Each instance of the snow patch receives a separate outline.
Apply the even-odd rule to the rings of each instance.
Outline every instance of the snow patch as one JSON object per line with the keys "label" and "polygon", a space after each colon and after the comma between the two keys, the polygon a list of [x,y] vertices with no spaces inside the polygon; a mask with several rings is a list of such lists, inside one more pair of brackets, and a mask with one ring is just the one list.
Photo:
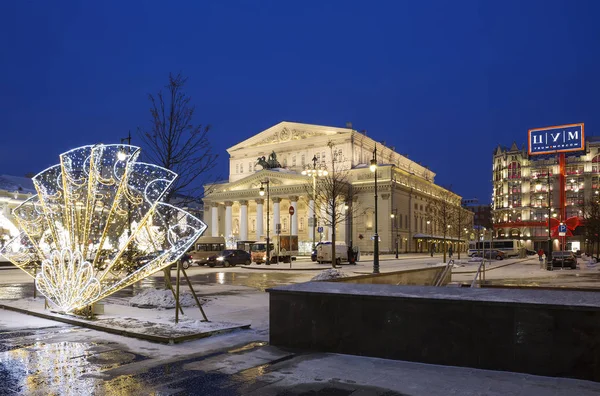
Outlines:
{"label": "snow patch", "polygon": [[[145,307],[170,308],[175,308],[175,299],[171,290],[157,289],[147,289],[132,297],[129,302],[130,306]],[[186,307],[192,306],[196,304],[192,294],[188,292],[184,293],[180,293],[179,297],[181,306]],[[200,303],[203,303],[202,298]]]}
{"label": "snow patch", "polygon": [[323,271],[311,279],[311,281],[320,281],[341,278],[348,277],[349,275],[337,269],[332,268]]}

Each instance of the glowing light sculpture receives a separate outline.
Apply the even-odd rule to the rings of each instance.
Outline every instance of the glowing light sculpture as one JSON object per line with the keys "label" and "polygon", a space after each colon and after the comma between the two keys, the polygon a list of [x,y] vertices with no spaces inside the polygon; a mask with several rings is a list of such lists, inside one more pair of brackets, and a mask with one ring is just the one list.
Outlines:
{"label": "glowing light sculpture", "polygon": [[[183,210],[160,201],[177,177],[175,173],[159,166],[138,161],[140,150],[137,146],[100,144],[76,148],[60,155],[60,163],[37,174],[32,180],[38,193],[13,210],[22,233],[7,243],[0,253],[25,272],[36,279],[37,288],[60,311],[69,313],[77,311],[168,266],[181,257],[206,229],[206,224]],[[124,156],[118,154],[124,151],[130,154]],[[144,255],[145,261],[136,260]]]}

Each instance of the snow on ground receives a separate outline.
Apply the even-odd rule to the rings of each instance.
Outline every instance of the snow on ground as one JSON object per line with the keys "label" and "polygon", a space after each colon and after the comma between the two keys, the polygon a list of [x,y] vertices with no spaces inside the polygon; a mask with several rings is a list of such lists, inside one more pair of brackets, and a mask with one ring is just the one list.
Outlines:
{"label": "snow on ground", "polygon": [[338,269],[331,268],[321,272],[312,278],[311,281],[320,281],[341,278],[348,277],[349,275],[342,271]]}
{"label": "snow on ground", "polygon": [[[169,308],[175,308],[175,298],[172,291],[167,289],[146,289],[134,296],[129,301],[129,305],[136,307],[149,307],[162,309]],[[179,299],[181,307],[188,307],[196,304],[195,300],[191,292],[180,293]],[[201,304],[203,301],[201,298]]]}

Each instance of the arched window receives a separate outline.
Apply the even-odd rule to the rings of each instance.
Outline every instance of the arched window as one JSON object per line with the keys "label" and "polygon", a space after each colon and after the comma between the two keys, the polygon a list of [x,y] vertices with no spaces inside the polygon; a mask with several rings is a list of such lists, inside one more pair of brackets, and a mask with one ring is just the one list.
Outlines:
{"label": "arched window", "polygon": [[501,160],[498,160],[496,164],[495,171],[495,178],[494,176],[495,181],[499,181],[502,180],[502,164]]}
{"label": "arched window", "polygon": [[600,155],[596,155],[592,160],[592,172],[596,173],[600,172],[600,165],[599,167],[600,161]]}
{"label": "arched window", "polygon": [[520,178],[521,176],[521,166],[519,162],[516,161],[512,162],[508,165],[508,178],[511,179]]}

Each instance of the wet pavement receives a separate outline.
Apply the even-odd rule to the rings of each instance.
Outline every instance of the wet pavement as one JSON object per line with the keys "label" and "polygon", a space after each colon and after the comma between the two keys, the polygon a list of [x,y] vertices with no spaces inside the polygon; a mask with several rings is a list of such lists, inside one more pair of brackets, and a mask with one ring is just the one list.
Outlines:
{"label": "wet pavement", "polygon": [[160,363],[141,370],[134,365],[152,358],[130,351],[126,344],[102,341],[100,337],[90,337],[90,342],[74,342],[56,340],[72,337],[83,330],[73,326],[0,331],[0,395],[206,395],[260,395],[267,394],[276,396],[327,395],[403,395],[386,389],[366,386],[338,379],[314,378],[311,382],[292,387],[278,385],[281,377],[290,374],[288,362],[301,361],[307,357],[268,347],[265,342],[255,342],[233,348],[219,350],[205,355],[179,359],[168,363]]}

